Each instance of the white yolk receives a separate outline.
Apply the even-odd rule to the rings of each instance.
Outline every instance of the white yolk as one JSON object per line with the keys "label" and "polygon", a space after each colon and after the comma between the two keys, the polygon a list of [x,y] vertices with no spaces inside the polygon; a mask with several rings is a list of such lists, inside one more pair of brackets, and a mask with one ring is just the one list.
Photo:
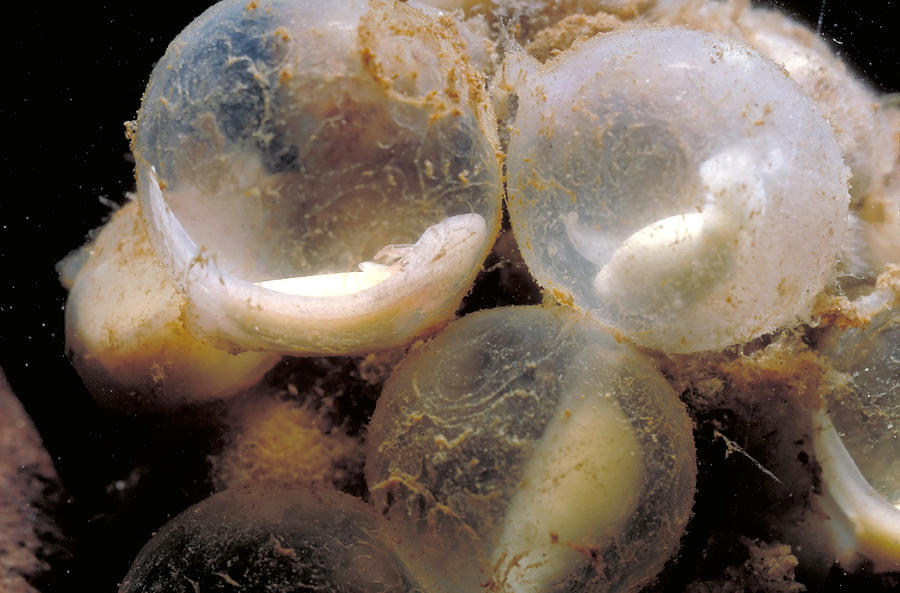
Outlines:
{"label": "white yolk", "polygon": [[320,297],[342,296],[362,291],[378,284],[390,277],[396,271],[397,267],[368,262],[364,262],[359,265],[361,271],[355,272],[322,274],[269,280],[254,283],[258,286],[283,293],[299,296]]}
{"label": "white yolk", "polygon": [[578,549],[597,544],[598,540],[615,533],[630,517],[644,478],[641,446],[627,418],[613,401],[601,395],[586,396],[576,391],[567,395],[563,403],[564,412],[549,425],[533,457],[525,470],[521,486],[511,501],[498,553],[502,558],[500,578],[516,593],[543,591],[567,577],[582,556]]}

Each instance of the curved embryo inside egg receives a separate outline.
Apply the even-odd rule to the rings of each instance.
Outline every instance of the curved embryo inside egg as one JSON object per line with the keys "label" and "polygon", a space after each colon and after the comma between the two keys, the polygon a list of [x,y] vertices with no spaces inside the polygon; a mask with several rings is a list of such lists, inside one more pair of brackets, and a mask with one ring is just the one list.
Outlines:
{"label": "curved embryo inside egg", "polygon": [[832,421],[859,470],[874,489],[894,506],[900,508],[900,402],[900,305],[877,314],[868,327],[841,330],[833,329],[820,346],[822,351],[842,374],[836,384],[825,396],[828,411]]}
{"label": "curved embryo inside egg", "polygon": [[[261,4],[227,0],[211,8],[179,35],[155,69],[136,124],[134,146],[143,211],[155,247],[188,301],[187,321],[191,330],[227,349],[266,349],[296,353],[330,353],[347,349],[362,351],[405,342],[430,323],[446,321],[471,283],[499,228],[501,187],[495,123],[480,74],[468,65],[455,29],[403,4],[349,0],[324,4],[278,0]],[[361,327],[379,325],[379,315],[393,318],[380,332],[383,345],[364,337],[353,347],[307,337],[325,332],[322,318],[355,317]]]}
{"label": "curved embryo inside egg", "polygon": [[808,99],[780,68],[737,42],[700,32],[674,29],[625,31],[593,38],[532,72],[517,89],[518,107],[509,144],[509,204],[511,221],[529,267],[542,286],[570,296],[574,304],[643,344],[671,352],[711,350],[746,341],[804,314],[830,277],[845,228],[848,201],[847,172],[831,130]]}

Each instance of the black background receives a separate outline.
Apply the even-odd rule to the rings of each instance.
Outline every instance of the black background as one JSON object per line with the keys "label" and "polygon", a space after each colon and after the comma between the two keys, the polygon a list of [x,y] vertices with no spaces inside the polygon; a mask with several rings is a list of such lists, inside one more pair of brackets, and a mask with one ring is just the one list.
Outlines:
{"label": "black background", "polygon": [[[119,532],[98,520],[98,487],[125,478],[144,444],[137,443],[128,420],[95,407],[65,357],[62,326],[65,297],[53,267],[57,261],[84,242],[90,229],[100,225],[111,210],[106,201],[121,202],[134,183],[122,122],[134,118],[152,67],[176,33],[207,7],[208,2],[148,2],[74,2],[50,10],[45,3],[17,3],[15,8],[4,8],[2,117],[3,131],[2,168],[4,175],[0,205],[0,365],[35,421],[72,497],[72,516],[85,518],[87,527],[80,544],[110,548],[109,563],[121,566],[122,556],[133,554],[134,542],[125,542],[120,552],[113,552]],[[816,27],[821,16],[821,34],[879,88],[885,91],[900,91],[900,63],[896,27],[900,1],[849,2],[820,2],[783,2],[785,8]],[[116,578],[98,574],[104,559],[95,555],[88,566],[72,566],[71,583],[90,583],[94,572],[99,590],[112,590]],[[162,518],[148,515],[146,524],[152,526]]]}

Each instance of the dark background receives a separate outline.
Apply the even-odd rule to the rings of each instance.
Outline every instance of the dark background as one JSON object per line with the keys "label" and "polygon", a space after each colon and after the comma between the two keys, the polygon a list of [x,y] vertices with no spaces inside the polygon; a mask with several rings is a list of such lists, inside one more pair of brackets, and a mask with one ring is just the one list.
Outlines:
{"label": "dark background", "polygon": [[[5,75],[1,102],[3,130],[2,169],[4,176],[0,206],[0,270],[5,279],[0,296],[0,365],[36,423],[71,497],[67,513],[75,526],[77,546],[97,549],[85,563],[71,565],[69,574],[58,577],[56,591],[91,582],[100,590],[112,590],[117,577],[108,575],[124,569],[121,558],[133,555],[134,541],[116,542],[123,534],[103,519],[104,508],[115,506],[106,487],[118,480],[127,480],[136,460],[156,445],[141,420],[102,410],[93,403],[65,358],[62,327],[65,296],[53,268],[57,261],[84,242],[90,229],[99,226],[110,213],[109,201],[121,203],[134,182],[122,123],[134,118],[152,67],[176,33],[209,4],[205,2],[76,2],[52,10],[39,3],[16,3],[15,8],[4,8],[3,50]],[[900,91],[900,58],[896,28],[900,1],[820,2],[784,2],[780,5],[816,27],[821,16],[821,34],[879,89]],[[185,440],[175,435],[170,454],[184,454]],[[143,524],[150,530],[165,518],[148,513]]]}

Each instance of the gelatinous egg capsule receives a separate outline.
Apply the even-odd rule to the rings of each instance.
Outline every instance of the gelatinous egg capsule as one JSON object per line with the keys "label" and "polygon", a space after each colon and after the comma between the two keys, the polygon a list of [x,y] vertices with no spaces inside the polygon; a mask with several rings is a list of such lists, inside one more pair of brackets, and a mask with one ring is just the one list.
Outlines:
{"label": "gelatinous egg capsule", "polygon": [[518,101],[508,149],[510,219],[527,264],[540,285],[646,346],[672,352],[712,350],[740,343],[806,315],[814,297],[832,277],[835,260],[845,232],[848,204],[847,171],[831,130],[802,91],[775,65],[747,47],[726,38],[682,29],[637,29],[596,36],[544,65],[518,65],[512,85]]}
{"label": "gelatinous egg capsule", "polygon": [[186,302],[188,330],[229,350],[268,350],[298,354],[358,353],[401,344],[450,318],[474,278],[499,229],[502,188],[494,117],[479,74],[470,66],[452,20],[445,16],[432,18],[408,3],[376,0],[314,2],[225,0],[206,11],[178,36],[154,70],[135,126],[133,147],[137,163],[139,196],[152,243]]}
{"label": "gelatinous egg capsule", "polygon": [[871,562],[876,570],[900,570],[900,412],[900,307],[897,294],[882,288],[893,295],[894,305],[875,315],[867,326],[845,329],[833,328],[820,345],[820,350],[839,372],[838,379],[825,396],[825,407],[816,412],[813,443],[822,474],[823,507],[829,518],[829,531],[837,558],[846,569],[855,569],[864,560]]}
{"label": "gelatinous egg capsule", "polygon": [[301,591],[333,591],[337,593],[397,593],[421,591],[392,554],[388,544],[378,530],[376,518],[365,503],[341,492],[305,490],[301,487],[258,485],[250,487],[237,487],[218,493],[186,510],[166,524],[139,552],[119,589],[120,593],[185,592],[227,589],[281,593]]}
{"label": "gelatinous egg capsule", "polygon": [[631,591],[653,579],[677,546],[692,506],[696,469],[690,418],[669,384],[642,354],[570,308],[511,307],[473,313],[451,324],[430,342],[415,350],[397,367],[386,384],[369,427],[366,475],[372,498],[410,571],[430,590],[468,592],[480,590],[487,583],[494,591]]}
{"label": "gelatinous egg capsule", "polygon": [[137,202],[130,202],[118,211],[89,244],[81,249],[88,256],[73,276],[65,310],[67,347],[75,367],[94,397],[105,404],[127,408],[155,407],[229,397],[253,385],[280,359],[280,355],[266,352],[245,352],[234,354],[216,348],[186,332],[181,321],[184,300],[171,282],[151,249]]}
{"label": "gelatinous egg capsule", "polygon": [[867,328],[834,329],[819,348],[842,374],[847,383],[839,385],[826,396],[832,420],[860,469],[875,489],[894,504],[900,504],[900,404],[900,306],[877,314]]}

